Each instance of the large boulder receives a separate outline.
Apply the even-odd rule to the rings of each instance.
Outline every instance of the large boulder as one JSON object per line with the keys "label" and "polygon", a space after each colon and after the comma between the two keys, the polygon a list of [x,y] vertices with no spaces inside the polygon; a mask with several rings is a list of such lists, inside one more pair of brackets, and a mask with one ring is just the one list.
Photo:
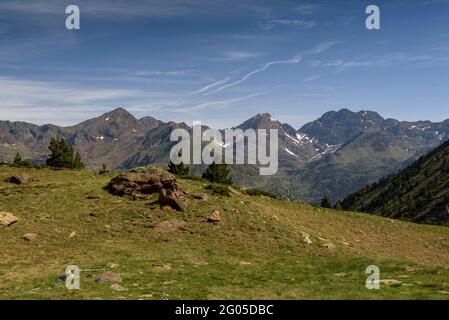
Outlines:
{"label": "large boulder", "polygon": [[18,218],[13,215],[13,214],[6,212],[0,212],[0,226],[7,227],[14,223],[18,221]]}
{"label": "large boulder", "polygon": [[184,211],[184,206],[180,200],[186,193],[176,184],[176,177],[172,174],[162,169],[155,167],[141,167],[121,174],[113,178],[108,184],[107,189],[113,194],[121,196],[127,195],[134,200],[148,200],[152,194],[159,194],[159,202],[162,206],[167,205],[176,210],[180,211]]}
{"label": "large boulder", "polygon": [[27,183],[32,180],[32,177],[26,174],[21,173],[21,174],[14,175],[4,180],[7,182],[15,184],[23,184]]}

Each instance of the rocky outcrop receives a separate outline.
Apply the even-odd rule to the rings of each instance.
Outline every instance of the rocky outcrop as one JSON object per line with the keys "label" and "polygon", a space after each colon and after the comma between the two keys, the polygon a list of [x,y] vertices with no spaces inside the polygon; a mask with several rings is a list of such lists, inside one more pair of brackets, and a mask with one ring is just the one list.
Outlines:
{"label": "rocky outcrop", "polygon": [[141,167],[119,175],[113,178],[108,185],[107,188],[113,194],[121,196],[127,195],[134,200],[147,200],[155,193],[159,194],[159,198],[158,201],[161,206],[168,206],[179,211],[183,211],[186,209],[180,199],[187,194],[177,185],[175,176],[162,169],[154,167]]}

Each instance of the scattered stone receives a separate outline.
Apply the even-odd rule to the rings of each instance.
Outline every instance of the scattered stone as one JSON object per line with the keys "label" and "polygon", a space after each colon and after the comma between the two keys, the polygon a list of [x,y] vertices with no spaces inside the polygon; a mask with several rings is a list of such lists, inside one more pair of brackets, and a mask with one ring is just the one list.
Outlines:
{"label": "scattered stone", "polygon": [[37,238],[37,234],[32,233],[28,233],[23,235],[23,239],[27,241],[33,241]]}
{"label": "scattered stone", "polygon": [[109,271],[104,272],[104,273],[97,277],[95,281],[101,284],[110,284],[121,283],[122,281],[122,279],[120,275],[116,273]]}
{"label": "scattered stone", "polygon": [[145,299],[153,298],[153,294],[144,294],[139,297]]}
{"label": "scattered stone", "polygon": [[114,269],[120,267],[120,265],[115,263],[109,263],[107,266],[110,268]]}
{"label": "scattered stone", "polygon": [[181,220],[173,219],[169,220],[167,220],[160,223],[154,228],[156,229],[166,231],[173,231],[185,226],[186,224],[186,222]]}
{"label": "scattered stone", "polygon": [[193,259],[192,258],[192,263],[196,265],[207,265],[209,264],[206,260],[201,257],[197,257]]}
{"label": "scattered stone", "polygon": [[119,292],[123,292],[128,291],[128,289],[124,287],[117,283],[113,283],[115,284],[110,285],[110,288],[115,291]]}
{"label": "scattered stone", "polygon": [[408,272],[412,273],[418,271],[414,268],[410,267],[406,267],[405,270],[407,272]]}
{"label": "scattered stone", "polygon": [[247,266],[252,265],[252,263],[244,261],[240,261],[239,265],[242,266]]}
{"label": "scattered stone", "polygon": [[171,270],[171,265],[169,264],[160,264],[162,265],[158,265],[154,267],[153,266],[153,270],[157,272],[166,272]]}
{"label": "scattered stone", "polygon": [[217,223],[221,221],[221,216],[219,211],[215,210],[210,216],[208,219],[208,222],[213,223]]}
{"label": "scattered stone", "polygon": [[321,246],[324,247],[328,249],[335,249],[336,247],[334,244],[330,243],[325,243]]}
{"label": "scattered stone", "polygon": [[182,212],[186,211],[183,204],[180,200],[177,194],[170,189],[167,189],[163,188],[160,190],[158,202],[163,206],[168,206],[178,211]]}
{"label": "scattered stone", "polygon": [[311,244],[313,243],[310,238],[309,234],[305,233],[306,232],[301,232],[301,234],[305,243],[307,244]]}
{"label": "scattered stone", "polygon": [[18,218],[13,215],[13,214],[6,212],[0,212],[0,226],[7,227],[18,221]]}
{"label": "scattered stone", "polygon": [[194,199],[204,201],[208,201],[208,196],[205,194],[193,194],[192,197]]}
{"label": "scattered stone", "polygon": [[342,272],[340,273],[335,273],[334,275],[337,277],[342,277],[346,276],[346,273]]}
{"label": "scattered stone", "polygon": [[76,232],[74,230],[69,236],[69,238],[72,238],[76,236]]}
{"label": "scattered stone", "polygon": [[398,280],[394,279],[384,279],[380,280],[380,283],[385,285],[392,286],[398,286],[402,284],[402,282]]}
{"label": "scattered stone", "polygon": [[32,179],[32,177],[26,174],[21,174],[14,175],[4,180],[7,182],[20,185],[20,184],[24,184],[30,182]]}

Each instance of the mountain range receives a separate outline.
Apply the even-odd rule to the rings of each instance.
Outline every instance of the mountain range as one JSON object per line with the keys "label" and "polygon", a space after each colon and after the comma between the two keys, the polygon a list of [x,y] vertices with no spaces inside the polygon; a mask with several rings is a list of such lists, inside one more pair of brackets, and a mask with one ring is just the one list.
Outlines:
{"label": "mountain range", "polygon": [[[236,127],[242,129],[279,129],[279,172],[271,177],[260,177],[256,167],[248,165],[234,165],[231,169],[233,180],[238,184],[262,188],[293,200],[317,202],[326,194],[334,200],[342,199],[364,186],[374,182],[385,176],[403,168],[449,139],[449,120],[437,123],[427,121],[409,122],[390,119],[385,119],[375,112],[369,111],[353,112],[347,109],[325,113],[322,117],[305,125],[297,130],[287,123],[282,123],[265,113],[254,116]],[[121,107],[100,116],[69,127],[61,127],[49,124],[40,126],[23,122],[0,121],[0,161],[11,162],[16,152],[21,152],[25,158],[37,163],[43,163],[48,156],[48,145],[52,137],[63,138],[79,150],[86,165],[94,170],[104,164],[113,169],[126,169],[141,165],[154,164],[166,165],[169,159],[169,152],[174,143],[170,141],[170,133],[177,128],[192,129],[184,123],[165,122],[149,117],[138,119]],[[197,175],[204,169],[200,166],[192,169]]]}

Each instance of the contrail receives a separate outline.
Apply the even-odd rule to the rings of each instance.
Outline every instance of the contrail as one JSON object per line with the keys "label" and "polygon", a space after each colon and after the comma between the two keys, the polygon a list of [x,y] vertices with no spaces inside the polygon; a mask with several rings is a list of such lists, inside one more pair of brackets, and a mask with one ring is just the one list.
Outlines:
{"label": "contrail", "polygon": [[227,82],[232,79],[229,77],[226,78],[218,81],[217,81],[211,84],[207,85],[200,89],[196,91],[191,93],[190,95],[193,95],[205,92],[206,91],[209,89],[219,85],[221,85]]}
{"label": "contrail", "polygon": [[174,111],[179,112],[186,112],[194,110],[201,109],[208,107],[220,106],[221,105],[226,105],[255,97],[262,95],[268,92],[269,91],[262,91],[264,92],[260,92],[241,97],[225,100],[204,102],[194,106],[188,107],[184,107],[175,109]]}
{"label": "contrail", "polygon": [[[297,55],[291,59],[287,60],[274,61],[266,63],[264,66],[248,73],[240,79],[234,82],[223,85],[212,91],[204,94],[207,95],[214,94],[219,92],[223,90],[237,85],[245,81],[254,75],[267,69],[271,66],[279,64],[296,64],[300,62],[304,56],[318,54],[322,52],[327,50],[339,42],[327,42],[321,44],[317,47],[313,49],[302,52]],[[217,83],[213,84],[212,87],[217,85]],[[210,87],[203,91],[203,92],[210,88]]]}

